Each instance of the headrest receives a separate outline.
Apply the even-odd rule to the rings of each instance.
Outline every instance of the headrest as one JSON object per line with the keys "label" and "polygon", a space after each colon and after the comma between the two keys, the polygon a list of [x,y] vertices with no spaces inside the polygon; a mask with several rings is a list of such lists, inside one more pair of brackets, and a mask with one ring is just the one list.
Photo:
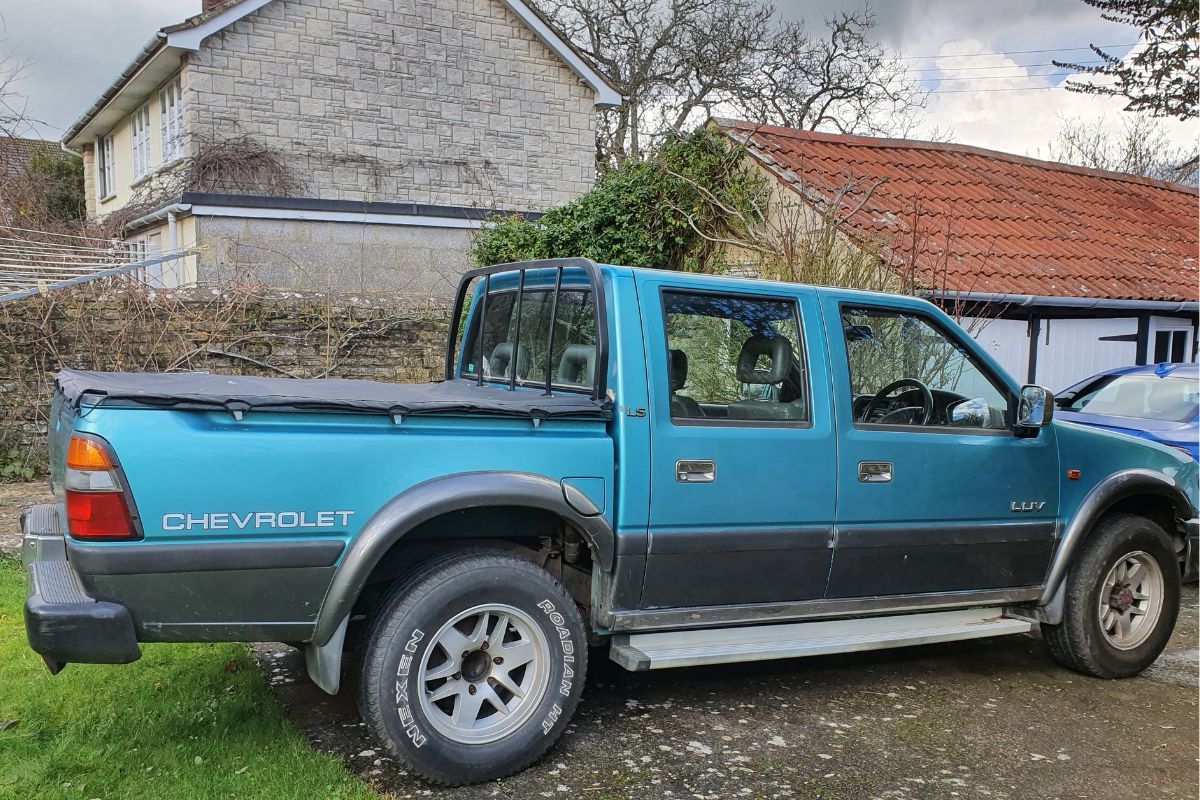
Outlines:
{"label": "headrest", "polygon": [[669,349],[669,356],[670,391],[673,392],[680,390],[685,386],[688,373],[688,358],[685,352],[679,349]]}
{"label": "headrest", "polygon": [[591,345],[575,344],[566,346],[560,360],[557,372],[557,381],[561,384],[584,386],[591,386],[594,381],[595,356],[596,352],[595,347]]}
{"label": "headrest", "polygon": [[[493,349],[489,365],[490,376],[502,376],[506,378],[511,377],[513,361],[512,356],[513,342],[501,342]],[[527,347],[523,344],[518,347],[516,362],[516,377],[523,379],[529,376],[529,355]]]}
{"label": "headrest", "polygon": [[[787,378],[791,369],[792,351],[788,340],[781,337],[772,338],[756,335],[748,339],[742,347],[737,361],[736,376],[739,382],[747,384],[779,384]],[[757,369],[759,358],[765,355],[770,359],[770,365],[764,369]]]}

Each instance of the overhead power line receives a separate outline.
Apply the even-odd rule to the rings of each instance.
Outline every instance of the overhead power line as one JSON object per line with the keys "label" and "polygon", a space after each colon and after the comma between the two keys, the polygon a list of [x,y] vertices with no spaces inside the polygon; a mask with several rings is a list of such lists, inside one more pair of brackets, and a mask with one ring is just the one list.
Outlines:
{"label": "overhead power line", "polygon": [[[972,67],[934,67],[914,69],[905,69],[904,73],[953,72],[1029,68],[1058,66],[1052,62],[1037,62],[1039,63],[1000,65],[992,65]],[[1100,59],[1074,62],[1081,65],[1101,64],[1105,62]]]}
{"label": "overhead power line", "polygon": [[[911,61],[942,58],[966,58],[1003,55],[1019,55],[1041,53],[1064,53],[1080,51],[1090,51],[1092,47],[1077,47],[1075,48],[1062,48],[1027,50],[985,52],[954,55],[950,54],[942,54],[919,56],[898,56],[895,60],[904,61]],[[1096,45],[1099,49],[1104,49],[1136,46],[1137,42],[1132,43]]]}

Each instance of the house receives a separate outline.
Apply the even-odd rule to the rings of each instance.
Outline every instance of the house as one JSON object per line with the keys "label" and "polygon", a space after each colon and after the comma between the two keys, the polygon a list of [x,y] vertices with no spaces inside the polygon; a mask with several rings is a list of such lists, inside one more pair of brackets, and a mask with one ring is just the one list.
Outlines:
{"label": "house", "polygon": [[1120,365],[1196,360],[1200,240],[1197,233],[1200,205],[1195,189],[1163,181],[1033,159],[964,145],[818,133],[730,120],[713,123],[732,140],[746,145],[749,160],[768,175],[777,189],[805,205],[840,204],[840,228],[850,246],[878,245],[890,262],[915,269],[931,298],[962,317],[967,327],[1014,377],[1059,391],[1094,373]]}
{"label": "house", "polygon": [[595,111],[622,100],[606,79],[524,0],[203,0],[203,13],[158,32],[114,82],[64,134],[62,142],[85,159],[90,216],[119,220],[134,255],[185,246],[195,254],[170,265],[153,281],[169,286],[247,281],[276,286],[355,291],[388,290],[423,296],[442,296],[468,264],[469,233],[491,212],[534,213],[585,193],[594,178]]}

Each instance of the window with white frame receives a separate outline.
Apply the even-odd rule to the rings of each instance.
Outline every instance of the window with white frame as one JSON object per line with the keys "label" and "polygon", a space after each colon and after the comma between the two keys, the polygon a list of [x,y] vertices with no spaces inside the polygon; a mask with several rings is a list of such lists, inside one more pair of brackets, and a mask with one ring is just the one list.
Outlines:
{"label": "window with white frame", "polygon": [[95,170],[97,199],[103,200],[115,194],[115,172],[113,135],[108,135],[101,137],[97,137],[95,145]]}
{"label": "window with white frame", "polygon": [[143,106],[133,113],[131,121],[133,179],[137,180],[149,172],[151,164],[149,104]]}
{"label": "window with white frame", "polygon": [[161,155],[164,165],[183,156],[182,125],[182,98],[180,77],[178,75],[159,91]]}

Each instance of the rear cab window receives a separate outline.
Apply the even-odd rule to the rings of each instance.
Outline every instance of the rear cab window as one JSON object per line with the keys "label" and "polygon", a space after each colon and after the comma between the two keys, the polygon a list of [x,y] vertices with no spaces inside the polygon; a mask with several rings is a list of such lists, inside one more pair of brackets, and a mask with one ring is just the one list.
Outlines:
{"label": "rear cab window", "polygon": [[[458,377],[476,379],[495,381],[510,381],[515,373],[517,386],[545,387],[549,373],[551,387],[561,389],[592,389],[595,374],[597,353],[595,309],[590,288],[563,285],[555,303],[553,282],[549,285],[526,285],[519,294],[516,286],[493,286],[484,302],[476,296],[460,359]],[[483,309],[483,325],[479,324],[479,311]]]}

